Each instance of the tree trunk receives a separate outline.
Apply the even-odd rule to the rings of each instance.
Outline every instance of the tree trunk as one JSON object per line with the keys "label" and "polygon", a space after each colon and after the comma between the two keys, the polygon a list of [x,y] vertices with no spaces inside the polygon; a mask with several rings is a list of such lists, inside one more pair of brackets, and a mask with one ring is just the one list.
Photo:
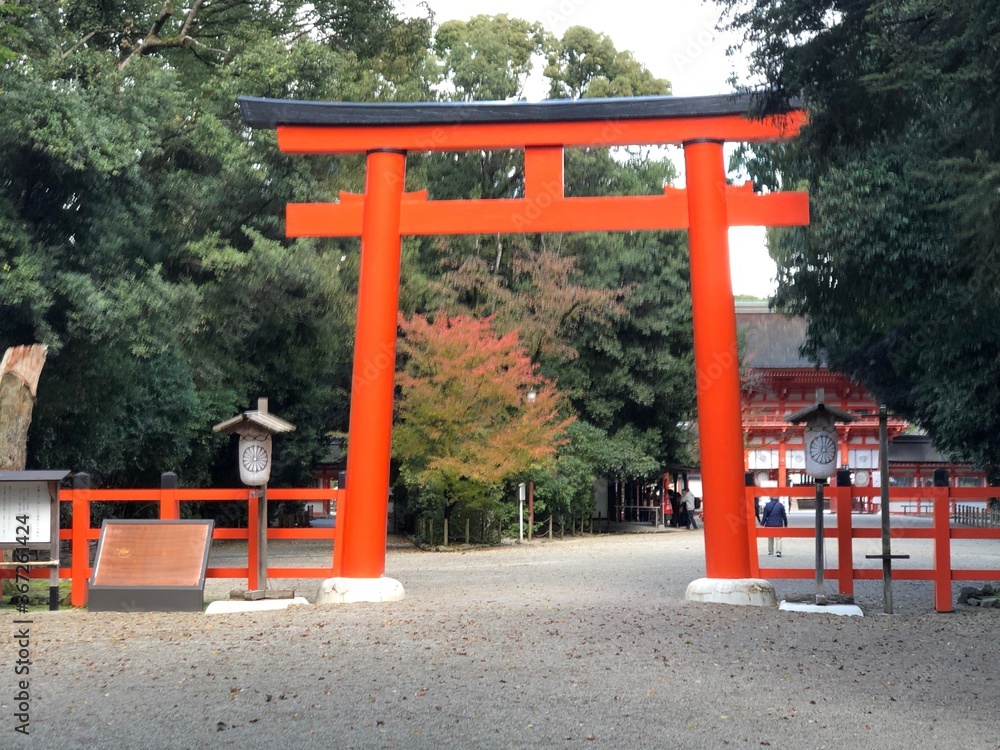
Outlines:
{"label": "tree trunk", "polygon": [[37,391],[37,383],[46,358],[47,346],[39,344],[30,346],[19,346],[7,350],[0,365],[0,470],[24,470],[26,466],[27,450],[27,434],[31,421],[33,406]]}
{"label": "tree trunk", "polygon": [[[38,380],[45,361],[47,350],[45,345],[38,344],[29,346],[21,346],[8,349],[0,363],[0,470],[21,471],[26,468],[27,452],[27,434],[31,421]],[[13,580],[5,577],[2,582],[2,597],[13,595]],[[3,554],[3,560],[12,560],[12,551],[6,550]]]}

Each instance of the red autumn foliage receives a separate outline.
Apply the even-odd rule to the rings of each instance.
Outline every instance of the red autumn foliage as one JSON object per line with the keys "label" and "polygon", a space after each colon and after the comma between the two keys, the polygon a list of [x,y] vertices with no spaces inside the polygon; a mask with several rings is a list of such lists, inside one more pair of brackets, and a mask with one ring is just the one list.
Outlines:
{"label": "red autumn foliage", "polygon": [[[562,397],[552,382],[541,376],[525,352],[516,330],[498,337],[490,320],[459,316],[450,319],[442,310],[432,322],[419,314],[408,320],[399,316],[401,367],[397,373],[397,385],[400,391],[393,449],[394,455],[425,481],[435,475],[452,480],[462,478],[492,484],[552,459],[572,418],[563,417]],[[528,403],[528,391],[537,393],[533,402]]]}

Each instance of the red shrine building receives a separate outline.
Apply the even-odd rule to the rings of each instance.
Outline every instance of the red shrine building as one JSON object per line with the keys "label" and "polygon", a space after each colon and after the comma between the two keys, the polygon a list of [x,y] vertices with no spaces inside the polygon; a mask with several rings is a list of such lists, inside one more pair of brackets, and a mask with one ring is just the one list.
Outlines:
{"label": "red shrine building", "polygon": [[[786,423],[785,417],[814,403],[820,389],[825,402],[855,415],[856,421],[838,426],[838,468],[850,469],[854,486],[880,486],[879,459],[878,402],[861,387],[842,374],[814,364],[798,353],[807,331],[804,318],[789,318],[769,310],[765,302],[737,302],[737,324],[744,363],[742,417],[746,471],[753,473],[755,486],[791,486],[813,483],[806,474],[802,426]],[[913,434],[906,420],[890,416],[888,422],[890,484],[896,486],[929,486],[933,480],[935,469],[948,469],[950,486],[985,487],[985,475],[969,465],[954,462],[936,450],[925,435]]]}

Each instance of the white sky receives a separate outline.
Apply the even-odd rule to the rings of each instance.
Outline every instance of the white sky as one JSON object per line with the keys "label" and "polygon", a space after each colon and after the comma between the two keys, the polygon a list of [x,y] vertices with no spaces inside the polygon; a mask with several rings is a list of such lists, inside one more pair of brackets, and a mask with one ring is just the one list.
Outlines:
{"label": "white sky", "polygon": [[[701,0],[509,0],[423,0],[435,12],[437,24],[454,19],[466,20],[477,14],[501,14],[540,22],[549,31],[560,37],[571,26],[581,25],[607,35],[619,50],[628,50],[656,76],[671,81],[674,96],[691,96],[727,93],[733,89],[728,80],[735,64],[741,64],[738,78],[745,81],[748,75],[740,60],[725,55],[734,38],[716,31],[721,9],[713,3]],[[730,254],[734,293],[768,297],[774,292],[775,265],[766,252],[764,228],[735,228],[730,230]],[[418,0],[397,0],[397,6],[405,10],[416,7]],[[529,93],[529,99],[543,98],[544,88]]]}

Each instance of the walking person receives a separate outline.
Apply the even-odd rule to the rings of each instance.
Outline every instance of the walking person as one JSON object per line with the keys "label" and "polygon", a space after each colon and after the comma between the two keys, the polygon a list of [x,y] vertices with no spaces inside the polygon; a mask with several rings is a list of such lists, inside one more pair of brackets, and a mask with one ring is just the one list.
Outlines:
{"label": "walking person", "polygon": [[[773,497],[764,508],[761,515],[761,525],[768,528],[784,527],[788,527],[788,517],[784,506],[778,497]],[[768,555],[782,556],[781,547],[782,538],[778,537],[768,537]]]}
{"label": "walking person", "polygon": [[684,509],[686,518],[686,528],[689,530],[698,530],[695,518],[695,512],[696,506],[695,497],[689,488],[685,487],[681,497],[681,503]]}

